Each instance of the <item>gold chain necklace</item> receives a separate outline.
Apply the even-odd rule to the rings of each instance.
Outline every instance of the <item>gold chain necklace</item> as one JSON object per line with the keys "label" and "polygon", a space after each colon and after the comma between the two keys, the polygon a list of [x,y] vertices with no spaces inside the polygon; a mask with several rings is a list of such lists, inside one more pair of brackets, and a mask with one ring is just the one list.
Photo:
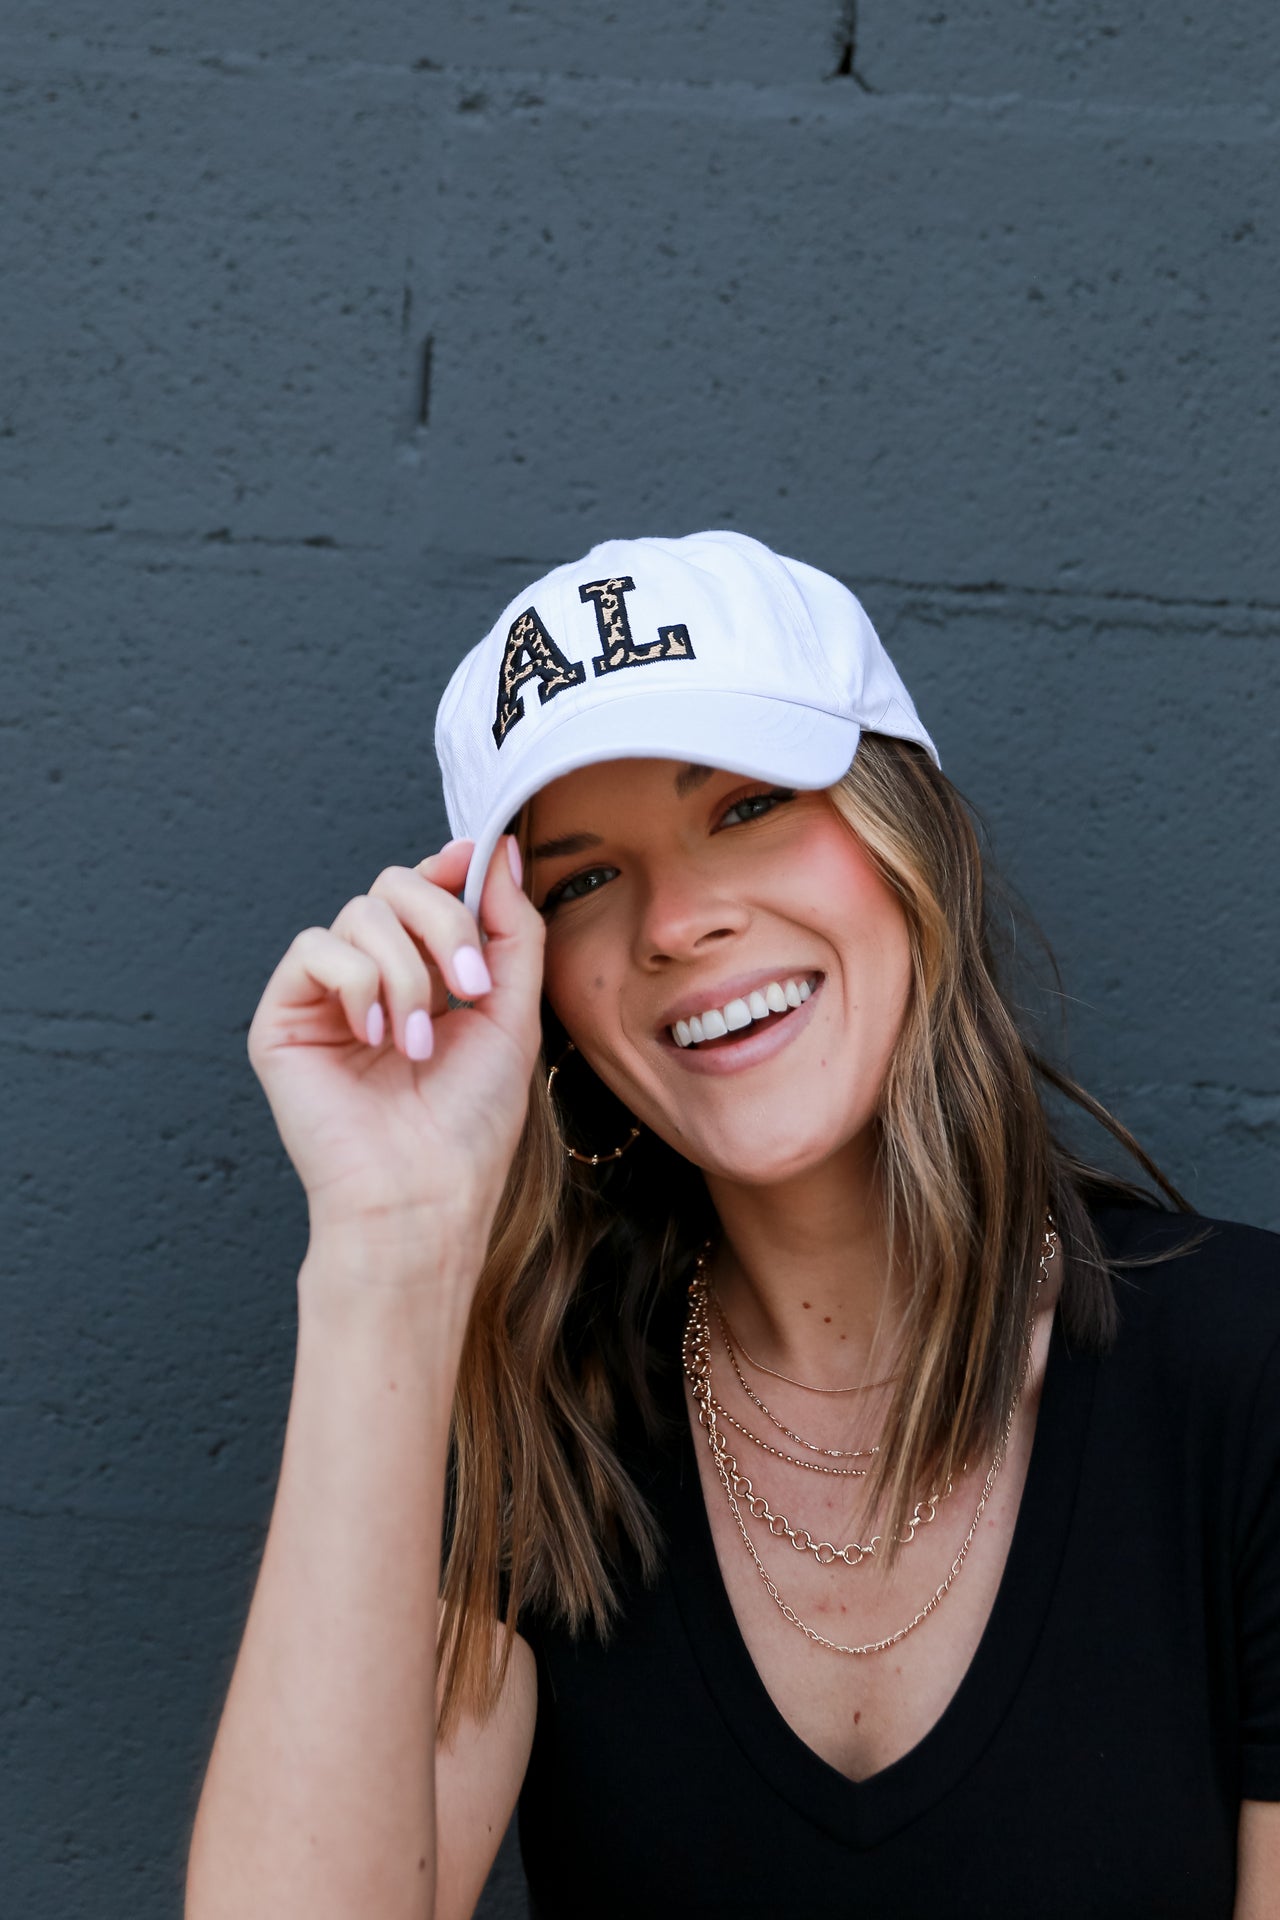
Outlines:
{"label": "gold chain necklace", "polygon": [[803,1459],[775,1447],[749,1429],[724,1407],[712,1393],[711,1403],[719,1420],[731,1426],[760,1449],[776,1458],[799,1468],[834,1477],[866,1477],[871,1469],[855,1466],[831,1466],[819,1461]]}
{"label": "gold chain necklace", "polygon": [[[774,1538],[786,1538],[795,1550],[812,1552],[823,1567],[840,1561],[851,1568],[876,1555],[884,1541],[878,1533],[867,1543],[854,1541],[838,1547],[828,1540],[815,1540],[806,1527],[793,1527],[784,1515],[773,1512],[765,1496],[757,1492],[719,1436],[718,1418],[724,1418],[750,1438],[756,1439],[725,1411],[712,1390],[710,1326],[705,1285],[691,1311],[687,1326],[684,1353],[685,1370],[692,1383],[700,1375],[702,1390],[697,1418],[707,1432],[717,1435],[713,1449],[731,1484],[731,1503],[740,1498],[755,1519],[766,1525]],[[897,1542],[903,1546],[911,1544],[919,1527],[934,1520],[939,1502],[950,1495],[953,1485],[949,1479],[945,1489],[918,1502]],[[867,1469],[818,1469],[826,1472],[867,1474]],[[765,1450],[783,1459],[792,1458],[758,1440]],[[794,1464],[804,1466],[811,1463],[797,1460]]]}
{"label": "gold chain necklace", "polygon": [[880,1380],[839,1387],[821,1387],[802,1382],[778,1370],[769,1367],[752,1356],[720,1305],[718,1299],[713,1299],[714,1308],[727,1344],[736,1349],[753,1370],[812,1394],[825,1395],[845,1395],[872,1391],[894,1383],[896,1376],[889,1376]]}
{"label": "gold chain necklace", "polygon": [[[690,1309],[683,1342],[684,1366],[717,1471],[742,1540],[771,1599],[786,1620],[806,1636],[811,1643],[842,1654],[860,1657],[891,1649],[928,1618],[944,1598],[964,1564],[1006,1452],[1022,1388],[1031,1365],[1032,1316],[1027,1317],[1027,1370],[1010,1406],[1000,1442],[987,1474],[974,1517],[949,1570],[931,1597],[906,1625],[877,1641],[849,1646],[826,1639],[805,1621],[784,1601],[760,1558],[741,1513],[730,1465],[731,1459],[720,1437],[710,1397],[710,1327],[705,1303],[707,1287],[705,1269],[708,1248],[702,1248],[690,1287]],[[1048,1263],[1058,1255],[1058,1240],[1051,1213],[1047,1214],[1040,1255],[1037,1289],[1048,1279]],[[831,1547],[831,1559],[846,1557]],[[701,1293],[702,1313],[697,1313]]]}
{"label": "gold chain necklace", "polygon": [[848,1450],[824,1448],[811,1443],[785,1425],[754,1392],[743,1375],[737,1361],[725,1322],[718,1306],[712,1301],[709,1288],[706,1288],[707,1304],[714,1305],[720,1324],[723,1343],[737,1379],[745,1394],[776,1428],[794,1443],[829,1459],[853,1459],[870,1458],[879,1452],[878,1446]]}

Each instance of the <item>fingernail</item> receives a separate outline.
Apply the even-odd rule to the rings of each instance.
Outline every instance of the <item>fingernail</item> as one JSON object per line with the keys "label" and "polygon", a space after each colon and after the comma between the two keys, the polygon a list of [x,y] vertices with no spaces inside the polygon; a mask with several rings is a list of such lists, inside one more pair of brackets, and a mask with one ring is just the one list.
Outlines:
{"label": "fingernail", "polygon": [[507,839],[507,847],[508,857],[513,877],[516,885],[521,886],[523,872],[522,861],[518,845],[514,835],[509,835]]}
{"label": "fingernail", "polygon": [[455,976],[465,995],[472,996],[484,994],[492,988],[492,982],[488,968],[479,950],[472,945],[463,945],[457,949],[453,957],[453,969]]}
{"label": "fingernail", "polygon": [[384,1013],[380,1002],[376,1001],[369,1008],[366,1018],[366,1033],[368,1044],[372,1047],[381,1046],[384,1037],[385,1027]]}
{"label": "fingernail", "polygon": [[411,1060],[422,1061],[430,1058],[433,1048],[433,1033],[429,1016],[423,1009],[415,1009],[409,1015],[405,1024],[405,1052]]}

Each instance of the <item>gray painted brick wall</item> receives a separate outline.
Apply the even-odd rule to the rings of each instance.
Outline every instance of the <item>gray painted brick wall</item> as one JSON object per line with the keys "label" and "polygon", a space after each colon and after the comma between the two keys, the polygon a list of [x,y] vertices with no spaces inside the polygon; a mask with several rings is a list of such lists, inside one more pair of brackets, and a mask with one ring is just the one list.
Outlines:
{"label": "gray painted brick wall", "polygon": [[[842,574],[861,592],[1003,863],[1061,956],[1075,1063],[1205,1208],[1278,1227],[1280,543],[1277,539],[1279,17],[1268,5],[904,0],[651,0],[645,5],[146,4],[12,0],[0,25],[3,385],[0,394],[0,798],[8,831],[1,1009],[6,1261],[0,1304],[0,1798],[4,1909],[37,1920],[153,1920],[177,1912],[190,1815],[256,1567],[286,1411],[304,1211],[243,1055],[260,986],[293,931],[444,835],[430,742],[434,703],[453,660],[531,574],[608,534],[734,524]],[[518,1866],[507,1852],[485,1901],[491,1917],[522,1912]]]}

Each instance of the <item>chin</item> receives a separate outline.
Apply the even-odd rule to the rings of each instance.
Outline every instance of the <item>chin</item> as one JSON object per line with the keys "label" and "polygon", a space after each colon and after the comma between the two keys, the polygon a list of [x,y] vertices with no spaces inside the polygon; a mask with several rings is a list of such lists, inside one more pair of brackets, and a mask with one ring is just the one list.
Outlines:
{"label": "chin", "polygon": [[775,1124],[753,1128],[748,1136],[697,1143],[686,1141],[677,1148],[700,1167],[706,1175],[753,1187],[781,1185],[812,1174],[848,1152],[856,1152],[867,1136],[868,1122],[850,1131],[847,1126],[815,1127],[810,1123],[793,1129],[780,1128]]}

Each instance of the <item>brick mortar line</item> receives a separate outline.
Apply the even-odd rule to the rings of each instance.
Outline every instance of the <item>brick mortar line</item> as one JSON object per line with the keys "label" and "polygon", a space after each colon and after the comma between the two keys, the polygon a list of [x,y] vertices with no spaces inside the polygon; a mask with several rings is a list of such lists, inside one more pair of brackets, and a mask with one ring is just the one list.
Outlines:
{"label": "brick mortar line", "polygon": [[978,94],[866,90],[852,75],[781,82],[640,77],[610,73],[565,73],[556,69],[429,61],[394,63],[303,56],[110,46],[84,41],[38,41],[0,36],[0,53],[10,76],[44,83],[63,74],[69,80],[88,73],[136,78],[147,73],[177,82],[266,80],[328,88],[366,79],[473,92],[480,83],[502,90],[471,118],[565,105],[581,115],[584,91],[602,114],[631,108],[644,112],[674,101],[729,117],[745,106],[744,118],[797,118],[816,125],[839,118],[917,125],[953,118],[981,126],[997,123],[1040,138],[1053,131],[1096,133],[1099,127],[1235,145],[1273,138],[1280,132],[1280,111],[1265,101],[1242,99],[1227,103],[1104,101],[1013,92]]}
{"label": "brick mortar line", "polygon": [[242,1536],[247,1540],[260,1540],[265,1532],[265,1525],[246,1521],[204,1521],[166,1514],[116,1514],[66,1507],[24,1507],[16,1503],[0,1502],[0,1519],[47,1521],[68,1520],[112,1527],[169,1530],[174,1529],[195,1534],[206,1534],[213,1537]]}
{"label": "brick mortar line", "polygon": [[[174,570],[193,560],[206,560],[213,565],[254,561],[266,553],[305,559],[315,554],[331,564],[353,555],[358,561],[372,556],[384,562],[428,571],[418,576],[425,588],[483,586],[489,569],[518,570],[530,578],[562,563],[564,554],[516,556],[448,550],[414,549],[411,553],[320,535],[292,537],[247,534],[225,538],[194,530],[170,532],[86,524],[29,523],[0,519],[0,531],[59,541],[76,538],[103,543],[107,550],[135,547],[146,565],[148,551],[165,556]],[[830,570],[861,596],[875,591],[927,597],[990,610],[1041,601],[1094,618],[1131,611],[1148,611],[1163,618],[1185,615],[1189,620],[1207,614],[1264,624],[1280,618],[1280,601],[1254,598],[1161,595],[1135,587],[1065,587],[1028,582],[931,580]],[[434,578],[434,567],[445,577]]]}
{"label": "brick mortar line", "polygon": [[1031,599],[1056,601],[1064,605],[1093,603],[1110,608],[1132,606],[1152,609],[1163,614],[1184,611],[1189,615],[1207,613],[1256,615],[1265,620],[1280,617],[1280,603],[1259,599],[1204,598],[1195,596],[1165,596],[1138,589],[1118,588],[1078,588],[999,582],[974,582],[916,581],[893,576],[861,575],[837,575],[860,594],[877,588],[897,593],[947,596],[963,601],[986,604]]}

